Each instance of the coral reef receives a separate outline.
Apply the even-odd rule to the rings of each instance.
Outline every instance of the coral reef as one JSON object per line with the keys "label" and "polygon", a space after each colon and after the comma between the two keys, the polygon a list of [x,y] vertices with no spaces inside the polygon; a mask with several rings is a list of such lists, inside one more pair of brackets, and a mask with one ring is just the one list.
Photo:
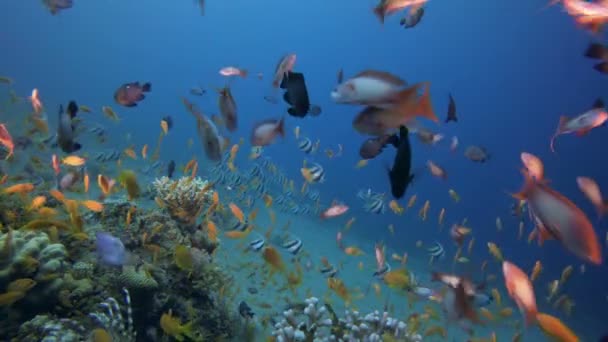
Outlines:
{"label": "coral reef", "polygon": [[272,334],[277,342],[300,341],[357,341],[368,342],[381,341],[389,339],[396,341],[422,341],[422,337],[418,334],[412,334],[408,332],[406,323],[390,317],[385,311],[382,315],[377,311],[361,316],[359,312],[347,310],[344,318],[338,318],[329,305],[318,306],[319,301],[315,296],[305,300],[306,306],[302,312],[298,313],[292,309],[283,312],[283,319],[275,324]]}
{"label": "coral reef", "polygon": [[86,329],[79,323],[73,320],[67,319],[58,319],[48,315],[37,315],[33,319],[22,324],[19,330],[18,336],[15,340],[22,341],[60,342],[75,342],[84,340]]}
{"label": "coral reef", "polygon": [[89,316],[94,319],[111,338],[110,341],[118,341],[125,342],[136,341],[137,332],[134,330],[130,295],[128,290],[123,288],[124,300],[124,305],[121,307],[116,299],[109,297],[99,305],[104,311],[90,313]]}
{"label": "coral reef", "polygon": [[199,177],[192,178],[188,177],[182,177],[178,180],[173,180],[165,176],[154,180],[153,185],[158,195],[157,199],[163,203],[169,211],[172,217],[180,222],[193,224],[198,216],[201,214],[207,203],[210,203],[214,192],[210,187],[208,181],[203,180]]}
{"label": "coral reef", "polygon": [[[0,259],[0,289],[4,289],[11,281],[22,278],[30,278],[37,282],[35,289],[30,292],[46,297],[52,297],[62,286],[64,280],[60,276],[61,272],[67,264],[67,251],[63,244],[59,243],[51,243],[47,234],[43,232],[18,230],[0,234],[0,248],[9,252]],[[37,297],[37,300],[44,300],[49,298]]]}

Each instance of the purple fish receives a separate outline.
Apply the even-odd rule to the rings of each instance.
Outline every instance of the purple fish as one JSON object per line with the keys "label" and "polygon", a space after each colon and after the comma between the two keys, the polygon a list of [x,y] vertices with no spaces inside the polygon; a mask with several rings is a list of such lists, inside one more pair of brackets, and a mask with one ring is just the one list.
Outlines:
{"label": "purple fish", "polygon": [[96,235],[96,247],[99,260],[105,264],[116,266],[121,266],[125,264],[127,256],[124,244],[122,243],[120,239],[108,233],[102,232],[98,232]]}

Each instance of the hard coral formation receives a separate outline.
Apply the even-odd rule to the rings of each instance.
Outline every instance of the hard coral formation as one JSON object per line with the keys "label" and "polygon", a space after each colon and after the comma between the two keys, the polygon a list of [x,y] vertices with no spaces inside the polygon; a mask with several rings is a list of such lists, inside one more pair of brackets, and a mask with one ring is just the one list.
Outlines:
{"label": "hard coral formation", "polygon": [[172,217],[182,222],[193,224],[197,217],[201,214],[207,203],[210,203],[214,192],[210,187],[207,180],[204,180],[199,177],[192,178],[188,177],[182,177],[178,180],[173,180],[165,176],[154,180],[153,185],[157,193],[159,198],[169,211]]}
{"label": "hard coral formation", "polygon": [[367,342],[382,341],[389,338],[393,340],[407,342],[416,341],[422,341],[422,337],[418,334],[408,334],[406,323],[390,317],[386,311],[381,315],[378,311],[362,316],[356,311],[346,311],[345,318],[338,318],[328,305],[318,306],[319,300],[314,297],[306,299],[306,306],[302,313],[297,313],[292,309],[283,312],[283,319],[275,324],[272,334],[277,342],[300,341],[358,341]]}
{"label": "hard coral formation", "polygon": [[[21,278],[31,278],[37,282],[36,293],[51,297],[62,286],[63,280],[61,276],[62,271],[66,264],[67,252],[63,244],[57,243],[51,243],[47,234],[43,232],[17,230],[9,233],[0,234],[0,247],[9,251],[8,255],[3,256],[3,260],[0,260],[0,288],[3,289],[12,281]],[[10,242],[10,247],[5,243]]]}
{"label": "hard coral formation", "polygon": [[16,339],[18,341],[30,341],[53,342],[77,342],[82,341],[86,330],[81,324],[73,320],[67,319],[58,319],[48,315],[39,315],[28,321],[23,323],[19,329],[18,335]]}

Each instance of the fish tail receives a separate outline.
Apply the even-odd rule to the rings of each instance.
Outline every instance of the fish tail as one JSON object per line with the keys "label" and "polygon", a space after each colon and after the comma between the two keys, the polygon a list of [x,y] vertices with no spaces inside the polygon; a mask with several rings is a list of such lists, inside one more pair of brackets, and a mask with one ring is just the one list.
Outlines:
{"label": "fish tail", "polygon": [[584,55],[586,57],[594,59],[602,59],[607,55],[608,51],[608,49],[602,45],[598,43],[591,43],[588,47]]}
{"label": "fish tail", "polygon": [[430,97],[429,88],[429,82],[424,84],[425,89],[423,94],[419,101],[418,106],[415,112],[417,115],[428,119],[435,122],[439,121],[438,117],[434,113]]}
{"label": "fish tail", "polygon": [[550,147],[552,152],[555,153],[554,144],[556,138],[566,130],[565,126],[569,120],[569,116],[560,116],[558,126],[550,141]]}
{"label": "fish tail", "polygon": [[596,64],[593,68],[597,71],[601,73],[608,74],[608,62],[603,62]]}
{"label": "fish tail", "polygon": [[240,75],[242,78],[246,78],[248,75],[248,70],[244,69],[241,69]]}
{"label": "fish tail", "polygon": [[144,84],[143,83],[142,90],[144,92],[150,92],[151,90],[151,84],[152,83],[148,82]]}

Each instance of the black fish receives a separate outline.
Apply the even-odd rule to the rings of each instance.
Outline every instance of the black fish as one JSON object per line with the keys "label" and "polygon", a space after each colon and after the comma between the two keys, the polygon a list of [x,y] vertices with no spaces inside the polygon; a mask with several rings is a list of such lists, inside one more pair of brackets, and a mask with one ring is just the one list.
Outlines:
{"label": "black fish", "polygon": [[167,170],[167,174],[168,178],[172,178],[175,168],[175,164],[174,160],[171,160],[168,165]]}
{"label": "black fish", "polygon": [[167,124],[168,130],[171,130],[173,126],[173,121],[171,116],[166,116],[161,119],[168,123]]}
{"label": "black fish", "polygon": [[68,113],[64,112],[63,105],[60,105],[59,110],[59,117],[57,135],[57,144],[63,152],[68,153],[72,153],[80,150],[82,146],[78,143],[74,141],[75,135],[75,126],[73,120],[76,116],[78,111],[78,106],[74,101],[70,101],[67,108],[67,112]]}
{"label": "black fish", "polygon": [[245,301],[241,301],[238,308],[239,314],[244,318],[249,319],[253,318],[255,314]]}
{"label": "black fish", "polygon": [[591,43],[585,52],[585,56],[592,59],[601,60],[601,62],[595,65],[594,64],[594,69],[604,74],[608,74],[608,47],[597,43]]}
{"label": "black fish", "polygon": [[289,71],[282,80],[280,87],[282,89],[287,89],[283,97],[284,101],[293,106],[288,109],[289,114],[295,117],[305,117],[308,113],[315,117],[321,113],[321,107],[314,105],[311,106],[303,74]]}
{"label": "black fish", "polygon": [[447,117],[445,121],[447,123],[451,121],[457,122],[458,120],[456,110],[456,105],[454,99],[450,93],[449,96],[449,102],[447,114]]}
{"label": "black fish", "polygon": [[411,162],[412,156],[410,143],[408,134],[409,134],[407,127],[403,126],[400,126],[400,132],[399,143],[393,165],[392,169],[389,170],[389,176],[391,187],[391,191],[393,196],[398,199],[403,197],[409,184],[410,184],[414,177],[411,173]]}

